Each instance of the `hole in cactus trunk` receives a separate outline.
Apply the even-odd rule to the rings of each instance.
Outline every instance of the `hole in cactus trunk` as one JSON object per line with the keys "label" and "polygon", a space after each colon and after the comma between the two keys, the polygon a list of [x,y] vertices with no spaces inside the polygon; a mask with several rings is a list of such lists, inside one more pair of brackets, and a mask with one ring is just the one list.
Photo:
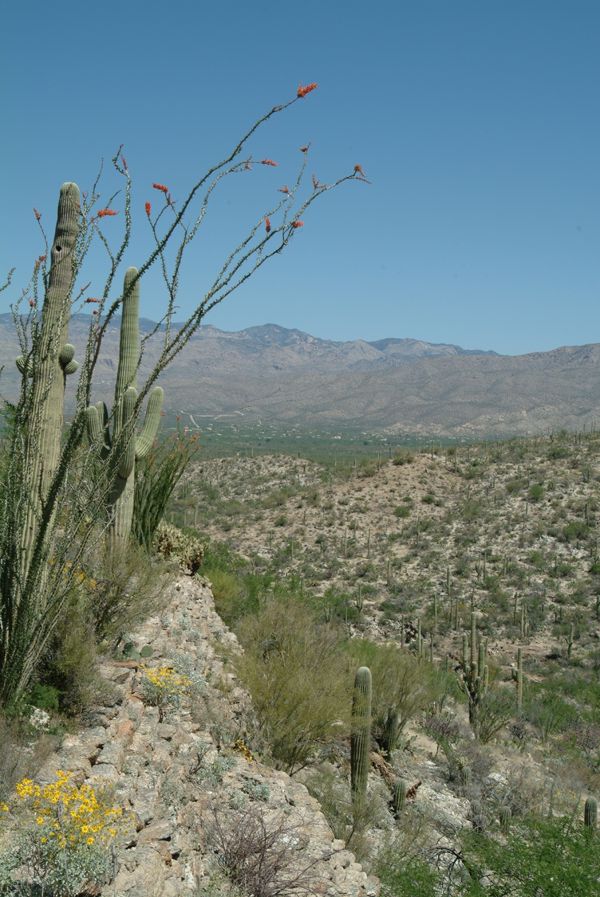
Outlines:
{"label": "hole in cactus trunk", "polygon": [[55,250],[56,248],[56,252],[61,252],[62,250],[62,246],[60,245],[56,245]]}

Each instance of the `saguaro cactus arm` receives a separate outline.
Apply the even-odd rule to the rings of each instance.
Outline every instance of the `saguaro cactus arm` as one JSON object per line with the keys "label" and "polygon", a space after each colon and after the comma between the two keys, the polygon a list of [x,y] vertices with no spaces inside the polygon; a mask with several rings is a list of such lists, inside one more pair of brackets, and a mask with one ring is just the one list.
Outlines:
{"label": "saguaro cactus arm", "polygon": [[151,391],[148,403],[142,432],[137,437],[135,443],[135,455],[138,460],[143,459],[148,453],[155,439],[159,427],[164,395],[162,387],[156,387]]}

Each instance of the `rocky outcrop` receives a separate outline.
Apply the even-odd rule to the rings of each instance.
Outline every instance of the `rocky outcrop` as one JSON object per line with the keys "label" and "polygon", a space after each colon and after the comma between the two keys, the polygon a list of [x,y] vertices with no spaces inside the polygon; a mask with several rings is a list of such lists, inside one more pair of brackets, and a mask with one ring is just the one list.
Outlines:
{"label": "rocky outcrop", "polygon": [[[115,854],[115,880],[98,893],[113,897],[176,897],[207,893],[220,865],[223,843],[246,835],[257,819],[267,833],[279,832],[275,846],[289,853],[290,873],[302,873],[310,882],[309,893],[331,897],[375,897],[379,892],[378,882],[367,874],[341,841],[335,840],[319,807],[304,785],[254,759],[244,739],[252,718],[250,700],[231,671],[228,660],[240,647],[215,612],[211,590],[204,580],[181,577],[169,586],[161,615],[149,619],[135,634],[134,645],[148,656],[144,660],[104,661],[100,673],[110,684],[108,705],[91,709],[85,729],[64,739],[60,749],[44,765],[37,777],[40,782],[53,781],[57,769],[72,771],[77,781],[114,788],[115,800],[131,814],[133,835]],[[191,691],[176,706],[151,707],[143,688],[143,666],[172,666],[192,681]]]}

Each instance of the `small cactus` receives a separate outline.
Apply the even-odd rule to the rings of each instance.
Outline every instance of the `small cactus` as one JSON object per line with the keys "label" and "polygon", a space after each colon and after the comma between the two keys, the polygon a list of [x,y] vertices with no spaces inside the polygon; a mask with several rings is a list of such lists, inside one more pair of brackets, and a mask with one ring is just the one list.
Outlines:
{"label": "small cactus", "polygon": [[364,807],[366,802],[371,732],[372,677],[368,667],[360,667],[355,675],[352,710],[351,754],[351,789],[353,805],[356,810]]}
{"label": "small cactus", "polygon": [[512,818],[512,812],[510,808],[511,807],[503,806],[499,809],[499,819],[500,829],[505,833],[509,832],[510,825]]}
{"label": "small cactus", "polygon": [[585,802],[584,809],[584,824],[586,828],[592,830],[596,829],[597,823],[597,800],[593,797],[588,797]]}
{"label": "small cactus", "polygon": [[406,801],[407,785],[405,779],[398,779],[393,788],[392,806],[395,817],[396,816],[397,818],[405,807]]}

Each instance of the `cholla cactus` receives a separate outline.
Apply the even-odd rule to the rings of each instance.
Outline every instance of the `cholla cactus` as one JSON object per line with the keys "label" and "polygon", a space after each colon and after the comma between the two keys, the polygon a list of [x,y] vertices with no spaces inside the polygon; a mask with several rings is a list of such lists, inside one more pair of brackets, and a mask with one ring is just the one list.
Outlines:
{"label": "cholla cactus", "polygon": [[360,667],[355,675],[352,711],[351,756],[351,788],[353,804],[356,813],[364,808],[366,802],[371,734],[372,679],[369,667]]}
{"label": "cholla cactus", "polygon": [[204,554],[204,545],[199,538],[185,533],[172,524],[161,521],[157,528],[154,540],[153,547],[158,554],[167,559],[171,558],[177,561],[184,572],[193,575],[200,569]]}
{"label": "cholla cactus", "polygon": [[135,480],[135,461],[144,457],[150,449],[158,429],[163,400],[163,389],[157,386],[151,391],[144,424],[140,435],[136,436],[134,432],[138,414],[137,403],[137,373],[140,357],[139,312],[139,287],[138,272],[136,268],[129,268],[125,275],[124,283],[119,355],[113,412],[113,432],[111,437],[109,429],[109,415],[104,401],[87,408],[88,433],[91,443],[99,448],[100,456],[105,459],[110,456],[113,443],[121,442],[114,484],[109,499],[110,526],[109,539],[113,547],[126,545],[130,535],[133,515]]}

